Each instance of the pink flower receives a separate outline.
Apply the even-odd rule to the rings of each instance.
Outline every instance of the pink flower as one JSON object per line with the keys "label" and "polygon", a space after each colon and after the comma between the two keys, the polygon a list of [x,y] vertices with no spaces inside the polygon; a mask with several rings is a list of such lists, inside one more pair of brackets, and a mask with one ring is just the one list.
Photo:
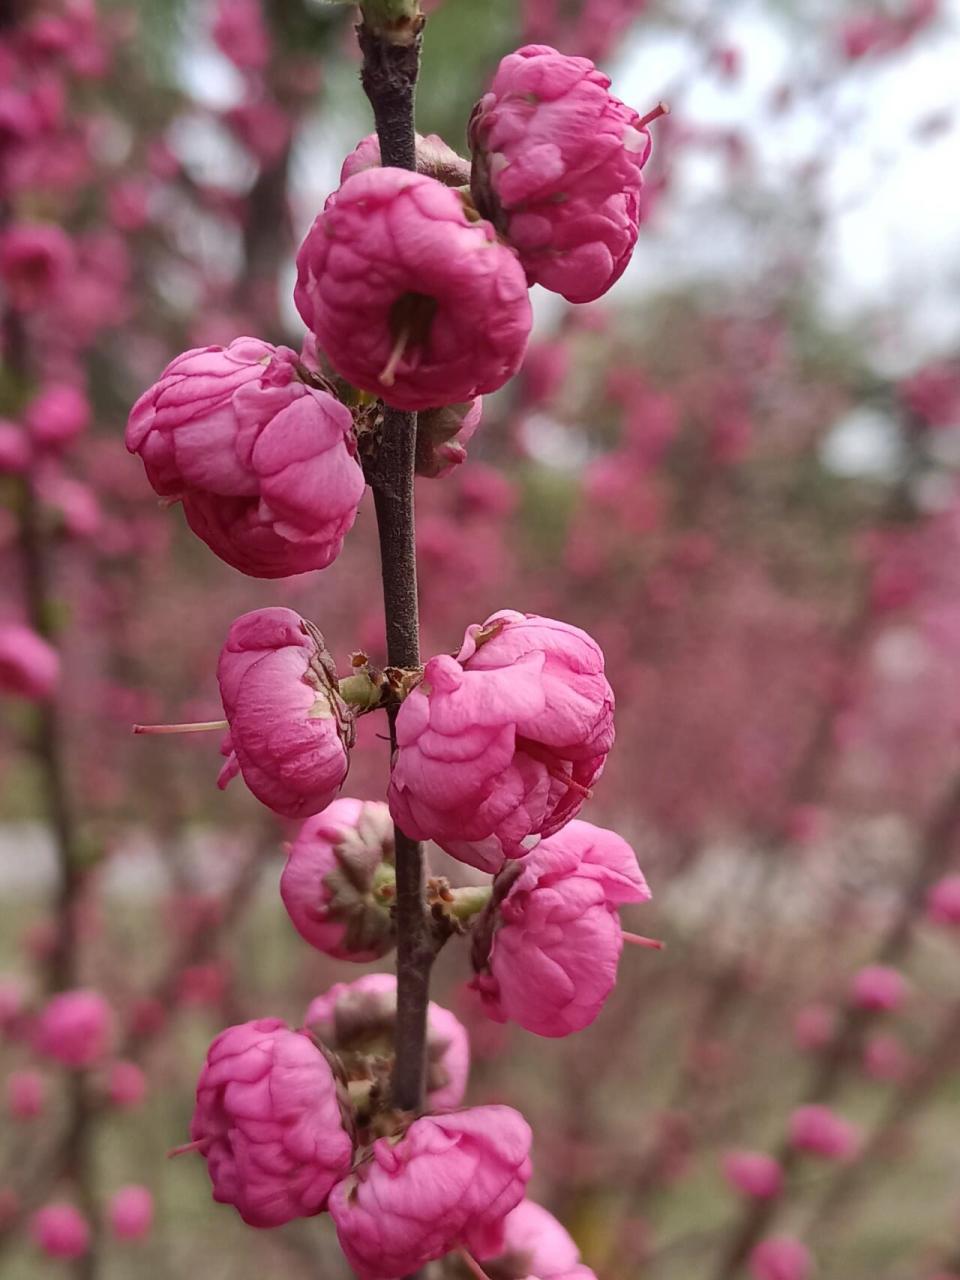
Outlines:
{"label": "pink flower", "polygon": [[856,1155],[860,1142],[860,1134],[856,1127],[824,1105],[807,1105],[796,1109],[791,1115],[789,1123],[789,1140],[796,1149],[831,1160],[844,1161],[852,1159]]}
{"label": "pink flower", "polygon": [[623,273],[636,243],[640,214],[641,171],[652,147],[645,120],[609,93],[610,81],[586,58],[565,56],[545,45],[528,45],[502,60],[489,91],[475,107],[469,132],[474,161],[472,187],[477,206],[499,228],[518,251],[530,284],[538,283],[576,303],[590,302],[604,294]]}
{"label": "pink flower", "polygon": [[88,398],[80,388],[70,385],[51,385],[39,393],[28,406],[25,416],[26,425],[38,444],[45,447],[59,447],[68,444],[88,427],[91,419],[91,408]]}
{"label": "pink flower", "polygon": [[326,808],[335,797],[346,776],[355,733],[353,715],[339,695],[336,674],[317,630],[290,609],[277,607],[252,611],[234,621],[219,658],[217,674],[224,710],[230,729],[223,751],[228,757],[217,784],[224,788],[239,771],[251,792],[266,806],[284,817],[301,818]]}
{"label": "pink flower", "polygon": [[393,825],[387,806],[376,801],[340,799],[304,822],[290,848],[280,882],[280,896],[296,931],[314,948],[340,960],[353,960],[360,965],[388,954],[397,942],[391,910],[396,892],[396,878],[393,871]]}
{"label": "pink flower", "polygon": [[117,1060],[110,1065],[107,1078],[107,1095],[111,1103],[118,1108],[134,1108],[142,1102],[147,1093],[147,1079],[142,1069],[134,1063],[126,1060]]}
{"label": "pink flower", "polygon": [[489,1015],[497,1021],[511,1020],[539,1035],[556,1037],[570,1034],[592,1024],[614,986],[623,939],[616,906],[650,900],[650,893],[631,846],[614,832],[575,820],[541,844],[516,867],[503,873],[509,887],[493,913],[491,942],[478,930],[474,946],[475,986]]}
{"label": "pink flower", "polygon": [[260,0],[219,0],[212,30],[213,38],[219,48],[241,71],[260,71],[266,67],[270,54],[270,40],[264,21]]}
{"label": "pink flower", "polygon": [[105,998],[97,991],[90,989],[77,989],[60,993],[51,998],[39,1014],[35,1034],[35,1047],[38,1054],[72,1068],[88,1068],[106,1054],[113,1031],[113,1013]]}
{"label": "pink flower", "polygon": [[73,246],[66,233],[56,226],[47,224],[17,223],[0,235],[0,277],[14,306],[21,311],[32,311],[49,304],[62,287],[73,264],[74,254]]}
{"label": "pink flower", "polygon": [[245,1222],[255,1227],[270,1227],[322,1212],[332,1187],[351,1170],[354,1143],[345,1125],[337,1084],[327,1059],[307,1035],[288,1029],[280,1019],[261,1019],[226,1028],[212,1043],[199,1079],[190,1135],[206,1159],[215,1201],[234,1205]]}
{"label": "pink flower", "polygon": [[781,1167],[777,1160],[764,1153],[749,1151],[731,1151],[724,1155],[722,1163],[723,1172],[727,1181],[735,1190],[748,1197],[759,1199],[773,1199],[781,1193],[783,1186],[783,1175]]}
{"label": "pink flower", "polygon": [[546,618],[504,610],[467,629],[458,657],[438,656],[427,662],[422,683],[403,701],[397,720],[398,749],[390,782],[389,803],[395,820],[410,838],[433,839],[451,855],[494,874],[508,857],[520,857],[575,816],[602,769],[613,740],[613,694],[603,672],[603,654],[594,640],[578,628]]}
{"label": "pink flower", "polygon": [[23,473],[28,468],[31,458],[31,451],[29,439],[21,427],[8,420],[0,419],[0,475]]}
{"label": "pink flower", "polygon": [[131,411],[126,432],[126,448],[141,455],[150,483],[161,496],[181,499],[190,527],[226,562],[252,576],[274,578],[326,567],[339,555],[345,536],[354,523],[364,487],[349,410],[330,395],[300,380],[301,364],[293,351],[250,338],[239,338],[227,348],[211,347],[189,351],[169,364],[159,382],[142,395]]}
{"label": "pink flower", "polygon": [[46,1090],[44,1078],[36,1071],[25,1069],[13,1072],[8,1076],[6,1085],[7,1101],[7,1108],[12,1117],[19,1119],[32,1119],[42,1115],[46,1098]]}
{"label": "pink flower", "polygon": [[872,1012],[893,1012],[901,1006],[908,994],[908,985],[902,974],[892,967],[880,965],[871,965],[863,968],[855,975],[850,991],[851,1002],[861,1009]]}
{"label": "pink flower", "polygon": [[32,1216],[29,1227],[31,1237],[40,1250],[49,1257],[68,1260],[81,1257],[88,1252],[91,1241],[91,1231],[87,1220],[73,1205],[66,1203],[53,1203],[45,1206]]}
{"label": "pink flower", "polygon": [[140,1240],[148,1235],[153,1224],[154,1208],[153,1197],[149,1189],[140,1185],[132,1184],[119,1188],[111,1197],[108,1205],[107,1214],[111,1229],[115,1237],[120,1240]]}
{"label": "pink flower", "polygon": [[395,891],[393,825],[386,804],[341,797],[304,823],[290,847],[280,884],[281,897],[292,922],[305,941],[334,958],[364,963],[385,955],[395,946],[395,928],[391,912]]}
{"label": "pink flower", "polygon": [[960,874],[954,874],[945,877],[932,886],[927,897],[927,915],[929,920],[937,924],[951,926],[960,925]]}
{"label": "pink flower", "polygon": [[530,1128],[519,1114],[508,1106],[486,1106],[416,1119],[401,1139],[378,1139],[350,1177],[339,1183],[331,1194],[329,1206],[344,1253],[361,1280],[399,1280],[461,1245],[474,1255],[487,1257],[502,1251],[505,1216],[521,1201],[530,1173]]}
{"label": "pink flower", "polygon": [[[306,1014],[305,1024],[332,1050],[343,1056],[355,1052],[392,1058],[393,1054],[397,980],[392,974],[367,974],[349,983],[338,983],[311,1002]],[[427,1104],[431,1110],[458,1107],[463,1100],[469,1071],[470,1049],[466,1030],[453,1013],[431,1001],[428,1006],[427,1047]]]}
{"label": "pink flower", "polygon": [[56,650],[44,639],[28,627],[18,624],[0,624],[0,693],[17,696],[34,701],[40,701],[50,698],[56,690],[60,674],[60,661]]}
{"label": "pink flower", "polygon": [[420,409],[465,402],[502,386],[520,367],[533,319],[522,269],[514,253],[499,242],[490,223],[469,219],[460,194],[429,177],[392,168],[370,168],[350,176],[315,221],[299,251],[295,299],[299,312],[339,374],[355,385],[404,409]]}
{"label": "pink flower", "polygon": [[789,1236],[775,1236],[761,1241],[752,1251],[748,1260],[748,1266],[753,1280],[806,1280],[812,1270],[812,1260],[808,1250],[802,1243]]}
{"label": "pink flower", "polygon": [[596,1280],[594,1273],[580,1262],[580,1252],[566,1229],[545,1209],[533,1201],[524,1199],[504,1219],[504,1243],[490,1271],[529,1280]]}

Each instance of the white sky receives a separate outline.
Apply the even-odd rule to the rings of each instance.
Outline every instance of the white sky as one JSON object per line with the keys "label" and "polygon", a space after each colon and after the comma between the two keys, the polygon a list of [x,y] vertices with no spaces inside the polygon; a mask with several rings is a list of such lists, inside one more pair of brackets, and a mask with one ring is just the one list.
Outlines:
{"label": "white sky", "polygon": [[[738,125],[750,137],[765,179],[787,191],[796,160],[819,154],[828,164],[825,183],[828,223],[823,243],[825,301],[839,313],[856,314],[867,306],[894,311],[897,323],[889,350],[878,353],[885,363],[908,365],[918,354],[960,341],[960,124],[956,118],[936,137],[920,144],[915,137],[916,125],[936,113],[960,109],[960,0],[943,0],[944,17],[909,46],[890,58],[866,59],[837,78],[829,101],[799,108],[772,124],[765,110],[772,90],[789,78],[799,63],[815,66],[816,51],[795,47],[793,30],[775,19],[759,0],[732,0],[723,6],[722,38],[743,50],[743,75],[728,85],[709,72],[696,77],[693,89],[683,95],[683,117],[703,124]],[[723,217],[724,187],[718,183],[718,166],[701,157],[682,166],[679,239],[663,226],[675,211],[669,208],[657,222],[666,247],[664,273],[700,269],[720,252],[735,260],[737,252],[750,254],[756,246],[727,235]],[[641,110],[661,96],[692,61],[689,38],[637,30],[614,71],[616,91]],[[636,286],[658,274],[641,242],[629,279]],[[687,203],[701,221],[691,221]]]}

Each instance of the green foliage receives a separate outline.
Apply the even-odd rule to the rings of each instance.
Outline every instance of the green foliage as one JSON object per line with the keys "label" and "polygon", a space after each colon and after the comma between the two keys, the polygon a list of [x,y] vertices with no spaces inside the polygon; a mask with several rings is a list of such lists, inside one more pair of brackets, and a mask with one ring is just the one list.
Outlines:
{"label": "green foliage", "polygon": [[517,7],[513,0],[447,0],[428,20],[424,40],[425,52],[418,95],[418,128],[422,133],[437,132],[457,150],[463,151],[466,126],[472,106],[485,90],[497,61],[518,43]]}

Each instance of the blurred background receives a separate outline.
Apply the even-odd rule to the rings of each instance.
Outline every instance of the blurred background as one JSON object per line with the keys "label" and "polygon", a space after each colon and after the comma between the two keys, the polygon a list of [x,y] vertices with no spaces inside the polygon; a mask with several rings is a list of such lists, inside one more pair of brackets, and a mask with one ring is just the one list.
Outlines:
{"label": "blurred background", "polygon": [[[450,0],[430,6],[417,122],[464,153],[466,120],[502,55],[531,41],[594,58],[641,114],[663,99],[672,113],[655,124],[640,240],[630,270],[603,303],[577,308],[535,289],[536,330],[522,374],[487,403],[468,461],[447,478],[417,482],[425,653],[455,649],[466,626],[505,606],[558,617],[587,628],[602,644],[618,702],[618,743],[585,816],[630,838],[655,894],[651,906],[625,912],[625,926],[666,940],[663,954],[627,948],[615,994],[593,1028],[556,1043],[487,1022],[467,991],[468,948],[451,944],[438,962],[435,996],[468,1023],[475,1052],[469,1102],[506,1101],[524,1111],[536,1131],[534,1195],[566,1223],[601,1280],[734,1280],[763,1236],[786,1234],[806,1244],[817,1276],[834,1280],[946,1280],[960,1272],[960,749],[960,165],[959,0],[845,4],[832,0]],[[250,608],[285,603],[317,622],[339,662],[357,648],[384,659],[376,538],[369,496],[341,557],[326,572],[270,584],[236,574],[188,534],[178,508],[163,510],[122,440],[128,407],[180,350],[251,334],[300,349],[304,334],[292,302],[295,249],[371,120],[359,86],[350,7],[288,0],[0,0],[0,302],[5,318],[0,394],[0,1082],[0,1274],[7,1278],[347,1276],[328,1221],[256,1233],[211,1200],[203,1161],[163,1155],[186,1137],[196,1076],[209,1038],[225,1024],[270,1014],[298,1023],[312,995],[367,970],[312,954],[292,930],[276,891],[287,831],[237,785],[220,794],[216,735],[132,739],[131,723],[218,719],[215,661],[231,619]],[[112,1193],[130,1183],[151,1189],[154,1229],[137,1243],[100,1229],[90,1256],[70,1265],[45,1259],[26,1226],[37,1207],[67,1199],[99,1223]],[[68,1072],[37,1053],[32,1019],[52,991],[91,986],[107,995],[115,1019],[111,1055],[88,1072]],[[389,760],[376,725],[364,720],[347,793],[382,798]],[[21,669],[23,624],[58,649],[62,674],[52,699]],[[776,1156],[786,1186],[765,1199],[744,1173],[743,1151]],[[795,1112],[826,1107],[836,1141],[798,1141]],[[12,231],[42,228],[27,259],[8,251]]]}

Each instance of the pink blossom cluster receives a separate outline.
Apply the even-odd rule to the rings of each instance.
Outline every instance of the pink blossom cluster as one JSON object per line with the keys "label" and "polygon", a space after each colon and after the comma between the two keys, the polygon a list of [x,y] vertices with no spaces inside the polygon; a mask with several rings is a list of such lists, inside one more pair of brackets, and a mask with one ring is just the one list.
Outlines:
{"label": "pink blossom cluster", "polygon": [[[610,95],[609,82],[589,61],[530,46],[505,59],[471,123],[472,166],[435,137],[417,138],[414,170],[384,166],[378,140],[367,137],[344,163],[340,181],[300,246],[294,301],[307,330],[300,353],[251,337],[196,347],[174,359],[130,411],[125,439],[163,503],[181,503],[189,527],[227,564],[254,578],[284,578],[332,565],[357,518],[368,475],[378,491],[377,452],[402,411],[417,411],[416,470],[425,477],[447,476],[461,464],[482,418],[482,396],[499,390],[521,367],[533,321],[529,289],[537,281],[577,302],[601,296],[624,271],[638,236],[640,171],[651,150],[647,122]],[[279,892],[293,926],[309,945],[335,959],[366,963],[387,956],[398,939],[396,833],[437,844],[493,881],[456,887],[427,869],[424,907],[439,934],[472,933],[476,989],[489,1016],[547,1036],[565,1036],[592,1023],[612,990],[625,937],[617,911],[651,898],[632,847],[618,835],[576,819],[602,772],[614,741],[614,700],[600,644],[582,629],[533,612],[501,611],[468,628],[457,654],[436,654],[420,669],[377,668],[359,651],[342,679],[318,629],[291,608],[266,606],[233,621],[216,668],[226,727],[220,787],[238,775],[272,813],[303,822],[288,846]],[[267,1228],[330,1211],[344,1254],[362,1280],[398,1280],[455,1251],[544,1280],[594,1280],[562,1226],[524,1197],[530,1174],[530,1128],[516,1110],[497,1104],[463,1108],[471,1055],[466,1031],[454,1014],[430,1001],[426,1011],[425,1111],[399,1111],[390,1100],[404,972],[337,984],[311,1002],[303,1028],[265,1017],[227,1027],[211,1043],[199,1079],[188,1144],[205,1159],[214,1194],[254,1227]],[[289,120],[274,108],[273,43],[259,0],[215,5],[212,38],[243,78],[245,97],[224,119],[266,169],[281,163],[290,143]],[[386,804],[341,797],[361,714],[388,710],[397,737]],[[180,1000],[208,1005],[224,993],[225,967],[199,962],[181,974]],[[514,500],[487,468],[464,484],[474,511],[503,514]],[[134,1238],[148,1213],[128,1188],[114,1208],[116,1234]],[[133,225],[149,217],[149,200],[129,189],[114,193],[118,216]],[[37,1100],[22,1081],[15,1090],[24,1119]],[[539,382],[555,393],[562,375],[544,367]],[[59,435],[69,435],[69,402],[61,395]],[[209,720],[198,725],[138,726],[156,731],[224,726]],[[138,1091],[120,1072],[118,1099]]]}
{"label": "pink blossom cluster", "polygon": [[[313,1003],[307,1022],[338,1050],[326,1049],[307,1031],[293,1031],[277,1019],[262,1019],[228,1028],[212,1042],[199,1080],[189,1148],[199,1151],[206,1161],[216,1200],[234,1205],[248,1225],[267,1228],[330,1209],[345,1256],[361,1277],[397,1280],[461,1245],[486,1258],[504,1250],[506,1216],[520,1203],[530,1174],[530,1129],[509,1106],[485,1106],[396,1119],[389,1139],[367,1131],[352,1103],[347,1079],[361,1080],[359,1054],[349,1047],[382,1033],[385,1014],[390,1014],[393,980],[382,974],[334,989]],[[431,1033],[442,1047],[440,1057],[448,1069],[447,1081],[429,1101],[435,1106],[459,1102],[466,1073],[466,1037],[452,1015],[432,1006]]]}

